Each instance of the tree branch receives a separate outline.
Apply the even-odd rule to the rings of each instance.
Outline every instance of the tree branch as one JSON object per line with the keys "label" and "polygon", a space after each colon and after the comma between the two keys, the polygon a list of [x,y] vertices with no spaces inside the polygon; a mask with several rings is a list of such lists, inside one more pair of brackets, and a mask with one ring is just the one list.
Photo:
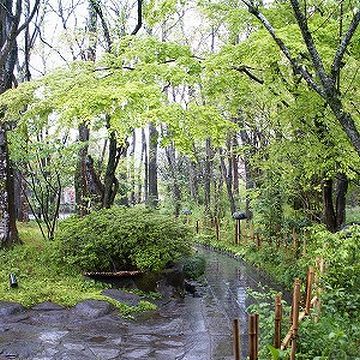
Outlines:
{"label": "tree branch", "polygon": [[325,96],[323,89],[319,86],[305,67],[300,65],[292,56],[289,50],[283,41],[276,34],[275,30],[267,19],[253,4],[254,3],[244,0],[240,0],[248,7],[248,11],[256,17],[263,25],[274,40],[282,52],[288,60],[296,73],[301,74],[310,87],[322,96]]}
{"label": "tree branch", "polygon": [[341,42],[336,52],[332,66],[331,70],[332,72],[333,77],[336,78],[340,70],[341,66],[342,60],[344,56],[346,49],[350,42],[360,22],[360,9],[359,9],[354,16],[347,32],[341,41]]}
{"label": "tree branch", "polygon": [[305,15],[301,12],[299,1],[297,0],[290,0],[295,16],[302,34],[303,39],[310,55],[314,68],[322,84],[326,87],[329,79],[328,75],[326,73],[323,63],[314,43],[312,36],[307,24],[307,20]]}
{"label": "tree branch", "polygon": [[141,28],[142,26],[142,0],[137,0],[137,12],[138,16],[137,20],[137,24],[133,31],[132,31],[131,35],[136,35]]}
{"label": "tree branch", "polygon": [[250,68],[244,65],[240,65],[242,66],[234,67],[233,68],[234,70],[245,73],[249,78],[255,81],[260,84],[264,84],[264,80],[259,78],[248,69]]}

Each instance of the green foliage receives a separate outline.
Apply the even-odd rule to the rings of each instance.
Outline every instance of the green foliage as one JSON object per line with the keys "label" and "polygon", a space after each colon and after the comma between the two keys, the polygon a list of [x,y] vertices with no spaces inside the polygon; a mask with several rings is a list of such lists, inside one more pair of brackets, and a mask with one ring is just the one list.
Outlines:
{"label": "green foliage", "polygon": [[206,260],[205,260],[204,256],[198,255],[197,254],[186,258],[182,261],[184,274],[186,278],[197,280],[198,279],[205,273]]}
{"label": "green foliage", "polygon": [[311,241],[313,250],[316,255],[324,258],[326,266],[325,274],[322,279],[323,285],[326,289],[324,296],[324,306],[329,313],[339,313],[346,317],[351,318],[356,317],[360,318],[359,310],[357,305],[360,301],[360,227],[356,225],[347,228],[335,234],[332,234],[320,227],[313,227],[311,233]]}
{"label": "green foliage", "polygon": [[58,255],[64,262],[81,270],[96,271],[106,271],[127,269],[154,270],[161,270],[168,264],[176,261],[185,255],[191,253],[191,232],[188,227],[169,216],[139,207],[129,208],[113,207],[113,208],[94,212],[83,218],[73,217],[61,222],[56,240],[58,248]]}
{"label": "green foliage", "polygon": [[[61,263],[57,260],[53,242],[44,242],[38,229],[34,223],[27,224],[19,224],[19,229],[20,237],[24,244],[16,246],[8,250],[0,250],[1,267],[0,272],[0,298],[5,301],[11,301],[18,302],[26,307],[30,307],[42,302],[48,301],[70,307],[83,300],[90,299],[107,301],[119,309],[123,315],[130,315],[135,312],[146,311],[144,310],[154,309],[154,305],[146,301],[141,301],[138,306],[134,307],[126,305],[101,294],[102,290],[106,287],[105,285],[91,280],[87,280],[75,269]],[[11,272],[16,274],[19,286],[18,288],[10,288],[8,277]]]}

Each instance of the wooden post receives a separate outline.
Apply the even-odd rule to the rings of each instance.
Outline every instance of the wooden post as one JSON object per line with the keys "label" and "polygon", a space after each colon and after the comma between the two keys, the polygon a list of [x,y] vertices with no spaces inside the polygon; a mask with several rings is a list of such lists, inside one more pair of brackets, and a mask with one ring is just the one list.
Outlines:
{"label": "wooden post", "polygon": [[241,355],[240,336],[239,319],[234,319],[233,322],[233,328],[234,346],[234,356],[235,360],[239,360],[241,359]]}
{"label": "wooden post", "polygon": [[314,276],[314,270],[312,266],[309,266],[308,272],[307,275],[306,290],[305,309],[305,314],[308,315],[310,314],[312,294],[312,288]]}
{"label": "wooden post", "polygon": [[299,316],[300,294],[300,288],[301,284],[299,279],[295,279],[293,298],[292,323],[292,327],[291,329],[292,333],[291,352],[290,356],[290,360],[295,360],[296,351],[297,345],[297,337],[299,322]]}
{"label": "wooden post", "polygon": [[275,298],[275,328],[274,343],[274,347],[278,349],[281,347],[281,331],[282,311],[282,305],[281,294],[277,294]]}
{"label": "wooden post", "polygon": [[236,219],[235,222],[235,243],[237,246],[240,242],[240,232],[241,234],[240,220]]}
{"label": "wooden post", "polygon": [[249,317],[249,359],[252,360],[258,360],[258,314],[250,314]]}
{"label": "wooden post", "polygon": [[196,233],[199,234],[199,220],[197,220],[196,223]]}

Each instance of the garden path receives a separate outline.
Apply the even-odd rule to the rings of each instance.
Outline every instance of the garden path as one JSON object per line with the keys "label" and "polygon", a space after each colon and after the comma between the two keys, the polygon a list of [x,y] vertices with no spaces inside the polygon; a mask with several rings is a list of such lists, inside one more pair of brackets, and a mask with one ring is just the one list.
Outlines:
{"label": "garden path", "polygon": [[245,289],[249,288],[263,292],[263,284],[279,290],[263,273],[242,261],[212,250],[201,248],[200,252],[204,254],[207,260],[206,273],[206,285],[198,289],[198,296],[186,295],[184,299],[173,300],[162,306],[155,313],[141,315],[136,321],[124,320],[106,303],[97,301],[89,301],[82,303],[71,309],[65,309],[52,304],[46,303],[26,311],[19,305],[0,302],[0,359],[65,360],[126,359],[159,360],[222,360],[233,359],[232,342],[232,319],[239,318],[241,327],[242,352],[245,359],[247,343],[247,316],[246,309],[252,302]]}

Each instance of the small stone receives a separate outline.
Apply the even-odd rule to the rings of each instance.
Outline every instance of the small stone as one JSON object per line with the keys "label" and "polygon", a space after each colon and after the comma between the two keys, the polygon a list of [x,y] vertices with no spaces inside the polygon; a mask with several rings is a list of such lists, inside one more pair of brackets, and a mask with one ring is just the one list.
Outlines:
{"label": "small stone", "polygon": [[76,314],[82,316],[90,318],[98,318],[105,315],[109,314],[112,310],[112,306],[108,303],[103,301],[93,300],[86,300],[76,305],[73,310]]}

